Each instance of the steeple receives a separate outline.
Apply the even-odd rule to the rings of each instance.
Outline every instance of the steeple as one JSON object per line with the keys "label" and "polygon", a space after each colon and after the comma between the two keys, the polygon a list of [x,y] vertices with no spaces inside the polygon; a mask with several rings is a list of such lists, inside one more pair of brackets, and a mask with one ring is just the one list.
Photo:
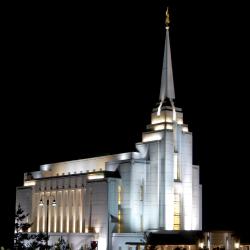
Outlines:
{"label": "steeple", "polygon": [[172,107],[174,108],[173,99],[175,99],[175,94],[173,76],[172,64],[171,55],[170,43],[169,34],[169,25],[170,21],[168,8],[167,7],[166,16],[166,33],[164,50],[164,54],[162,71],[161,84],[159,100],[160,98],[160,104],[158,108],[158,113],[160,113],[162,105],[167,96],[168,99],[169,98]]}

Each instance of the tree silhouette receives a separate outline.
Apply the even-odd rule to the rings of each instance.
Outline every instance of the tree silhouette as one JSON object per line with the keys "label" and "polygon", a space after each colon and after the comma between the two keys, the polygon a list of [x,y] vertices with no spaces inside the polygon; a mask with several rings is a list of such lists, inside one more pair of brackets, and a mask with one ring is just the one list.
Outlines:
{"label": "tree silhouette", "polygon": [[14,248],[17,249],[25,249],[25,241],[27,241],[29,237],[27,232],[28,230],[32,225],[32,224],[24,221],[27,221],[27,216],[28,218],[29,214],[25,214],[23,209],[22,209],[20,204],[19,203],[15,216],[15,224],[14,243]]}
{"label": "tree silhouette", "polygon": [[14,249],[19,250],[25,249],[29,250],[34,249],[41,249],[39,250],[45,249],[45,243],[47,239],[47,235],[41,232],[36,234],[28,233],[28,229],[31,228],[32,224],[27,222],[27,219],[29,215],[27,212],[26,214],[19,203],[15,216],[15,223],[14,244]]}

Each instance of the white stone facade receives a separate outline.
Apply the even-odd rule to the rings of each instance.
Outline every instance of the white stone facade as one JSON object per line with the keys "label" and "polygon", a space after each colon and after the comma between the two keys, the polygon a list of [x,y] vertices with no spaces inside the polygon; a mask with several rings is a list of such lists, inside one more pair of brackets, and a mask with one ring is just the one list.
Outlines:
{"label": "white stone facade", "polygon": [[[142,142],[136,144],[137,152],[133,152],[51,164],[42,165],[39,171],[24,174],[24,187],[17,187],[16,204],[20,203],[26,212],[30,213],[30,220],[33,224],[31,230],[33,232],[47,231],[51,234],[50,241],[55,241],[61,235],[71,243],[73,249],[79,249],[90,244],[91,239],[98,241],[98,250],[105,250],[109,249],[120,250],[128,249],[126,242],[143,242],[143,233],[148,230],[201,230],[202,225],[201,218],[201,186],[199,182],[199,167],[192,164],[192,135],[188,130],[187,125],[183,124],[183,117],[181,109],[176,108],[176,120],[174,121],[171,107],[162,105],[161,115],[157,115],[157,109],[153,110],[151,124],[147,126],[147,130],[142,137]],[[39,206],[40,200],[44,201],[44,206]],[[57,206],[51,206],[54,199]],[[46,204],[49,199],[49,205],[48,210]]]}

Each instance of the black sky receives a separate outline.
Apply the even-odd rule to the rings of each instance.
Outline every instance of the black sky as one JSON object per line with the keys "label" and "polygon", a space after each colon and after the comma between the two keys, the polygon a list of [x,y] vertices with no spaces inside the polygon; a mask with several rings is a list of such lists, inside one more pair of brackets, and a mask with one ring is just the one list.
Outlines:
{"label": "black sky", "polygon": [[170,34],[176,93],[176,105],[183,108],[185,121],[194,135],[194,163],[200,165],[203,188],[203,223],[205,229],[240,229],[249,228],[250,222],[248,203],[249,199],[248,150],[249,133],[248,114],[249,55],[248,18],[247,8],[239,3],[230,4],[207,1],[157,1],[141,4],[118,1],[114,3],[94,2],[90,5],[39,5],[3,6],[2,36],[1,123],[2,164],[1,169],[1,189],[3,221],[7,228],[5,242],[11,233],[11,220],[14,213],[15,187],[22,184],[23,172],[38,170],[40,164],[135,150],[134,143],[141,141],[141,134],[150,120],[150,113],[158,99],[160,83],[164,41],[164,18],[167,2],[170,6],[171,20]]}

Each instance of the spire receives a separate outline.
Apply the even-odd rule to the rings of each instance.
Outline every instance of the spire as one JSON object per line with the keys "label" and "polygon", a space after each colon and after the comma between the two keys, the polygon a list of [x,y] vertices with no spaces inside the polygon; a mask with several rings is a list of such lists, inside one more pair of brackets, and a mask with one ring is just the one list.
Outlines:
{"label": "spire", "polygon": [[161,83],[160,94],[159,98],[161,102],[159,108],[158,107],[158,112],[159,114],[162,105],[166,97],[170,100],[172,107],[173,105],[173,99],[175,99],[175,94],[173,78],[172,62],[171,57],[170,43],[169,34],[169,25],[170,21],[168,8],[167,7],[166,16],[166,34],[164,50],[164,55],[162,71]]}

